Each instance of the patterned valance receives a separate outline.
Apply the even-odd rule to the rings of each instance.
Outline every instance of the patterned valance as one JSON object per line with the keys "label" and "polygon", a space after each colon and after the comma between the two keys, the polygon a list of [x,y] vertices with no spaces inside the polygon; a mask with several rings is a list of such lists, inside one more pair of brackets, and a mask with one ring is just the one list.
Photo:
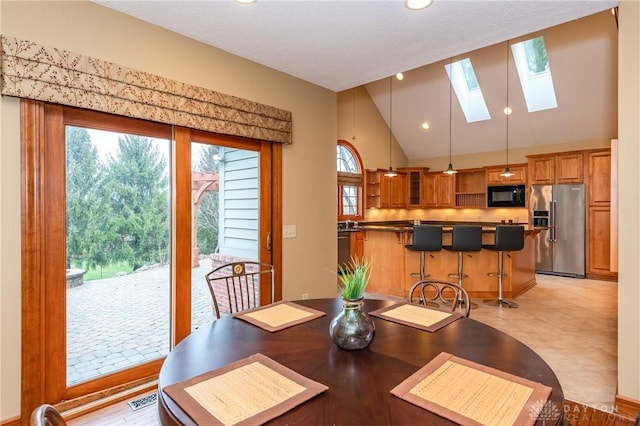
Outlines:
{"label": "patterned valance", "polygon": [[182,83],[148,73],[120,66],[116,64],[9,36],[1,35],[1,63],[0,72],[1,94],[72,106],[212,132],[282,143],[292,143],[292,123],[291,112],[203,88]]}

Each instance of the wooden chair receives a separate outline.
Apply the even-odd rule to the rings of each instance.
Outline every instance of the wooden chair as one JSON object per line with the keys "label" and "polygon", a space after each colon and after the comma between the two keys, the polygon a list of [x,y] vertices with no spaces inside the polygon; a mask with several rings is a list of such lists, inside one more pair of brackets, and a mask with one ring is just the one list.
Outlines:
{"label": "wooden chair", "polygon": [[47,404],[42,404],[33,411],[30,418],[30,426],[66,426],[66,422],[61,415],[54,406]]}
{"label": "wooden chair", "polygon": [[246,310],[260,306],[260,283],[268,279],[271,303],[273,302],[274,280],[273,265],[251,261],[239,261],[224,264],[214,269],[205,276],[212,298],[213,308],[217,318],[221,318],[221,306],[225,308],[224,312],[232,313]]}
{"label": "wooden chair", "polygon": [[[417,302],[421,304],[437,303],[439,307],[438,301],[449,306],[451,311],[455,311],[458,306],[465,317],[469,317],[471,307],[469,297],[467,291],[462,287],[454,283],[435,280],[423,280],[414,284],[410,290],[408,299],[410,303],[414,303],[414,297],[417,298]],[[458,303],[461,299],[464,303]]]}

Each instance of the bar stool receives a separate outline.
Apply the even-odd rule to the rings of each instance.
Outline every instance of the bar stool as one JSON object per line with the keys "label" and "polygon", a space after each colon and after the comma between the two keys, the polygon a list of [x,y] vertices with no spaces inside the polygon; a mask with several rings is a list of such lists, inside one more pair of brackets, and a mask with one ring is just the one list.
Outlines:
{"label": "bar stool", "polygon": [[410,276],[418,278],[422,281],[431,276],[425,272],[425,252],[430,251],[440,251],[442,248],[442,226],[436,225],[414,225],[413,229],[412,244],[410,245],[405,245],[406,249],[420,252],[420,271],[417,273],[411,273]]}
{"label": "bar stool", "polygon": [[[458,269],[456,273],[447,274],[451,278],[457,278],[459,287],[463,287],[463,278],[469,276],[463,273],[463,259],[464,253],[475,252],[479,252],[482,248],[482,227],[478,226],[460,225],[454,225],[452,232],[452,245],[444,246],[442,248],[449,251],[458,251]],[[460,308],[465,304],[465,301],[459,297],[457,302]],[[479,307],[474,303],[469,302],[470,307],[475,308]]]}
{"label": "bar stool", "polygon": [[518,304],[514,302],[503,299],[503,277],[505,276],[503,268],[503,257],[505,251],[519,251],[523,249],[524,245],[524,226],[506,225],[497,225],[495,232],[495,243],[492,245],[483,245],[483,248],[498,252],[498,273],[488,273],[489,276],[498,278],[498,298],[484,300],[484,303],[494,305],[501,307],[505,305],[511,308],[518,308]]}

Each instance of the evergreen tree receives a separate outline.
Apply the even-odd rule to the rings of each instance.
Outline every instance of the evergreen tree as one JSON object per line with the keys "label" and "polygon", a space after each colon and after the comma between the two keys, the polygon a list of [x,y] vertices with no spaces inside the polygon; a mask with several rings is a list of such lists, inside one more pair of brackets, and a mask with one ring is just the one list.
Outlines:
{"label": "evergreen tree", "polygon": [[525,52],[527,56],[527,60],[529,67],[529,71],[533,75],[548,71],[549,67],[548,58],[543,36],[540,36],[526,42],[525,43]]}
{"label": "evergreen tree", "polygon": [[108,158],[108,183],[105,188],[110,200],[110,215],[108,228],[113,228],[118,236],[118,240],[114,242],[114,259],[130,262],[134,270],[146,264],[168,262],[169,222],[169,203],[168,182],[166,166],[167,162],[160,152],[154,141],[148,138],[134,135],[124,135],[118,138],[118,147],[116,153]]}
{"label": "evergreen tree", "polygon": [[100,251],[101,242],[104,237],[101,228],[102,216],[101,201],[99,195],[99,184],[101,173],[101,165],[96,148],[91,141],[88,131],[84,128],[66,126],[66,241],[67,267],[80,266],[85,269],[92,268],[98,265],[104,265],[109,259]]}

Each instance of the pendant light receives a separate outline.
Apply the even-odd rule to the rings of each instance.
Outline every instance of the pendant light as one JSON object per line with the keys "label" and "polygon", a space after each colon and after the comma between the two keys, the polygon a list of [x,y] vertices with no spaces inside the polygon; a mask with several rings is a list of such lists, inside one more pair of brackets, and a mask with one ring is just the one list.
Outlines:
{"label": "pendant light", "polygon": [[392,165],[392,121],[393,117],[392,106],[392,77],[389,77],[389,167],[388,171],[384,173],[384,176],[391,177],[396,177],[397,173],[393,170]]}
{"label": "pendant light", "polygon": [[500,174],[501,177],[508,178],[515,174],[511,171],[509,167],[509,117],[512,113],[512,110],[509,105],[509,55],[510,43],[508,40],[507,45],[507,58],[506,62],[507,66],[506,73],[506,106],[504,110],[504,113],[506,117],[506,166]]}
{"label": "pendant light", "polygon": [[451,159],[452,153],[452,80],[453,73],[452,64],[452,58],[450,58],[449,69],[449,162],[448,167],[443,173],[450,175],[456,174],[458,171],[453,168]]}

